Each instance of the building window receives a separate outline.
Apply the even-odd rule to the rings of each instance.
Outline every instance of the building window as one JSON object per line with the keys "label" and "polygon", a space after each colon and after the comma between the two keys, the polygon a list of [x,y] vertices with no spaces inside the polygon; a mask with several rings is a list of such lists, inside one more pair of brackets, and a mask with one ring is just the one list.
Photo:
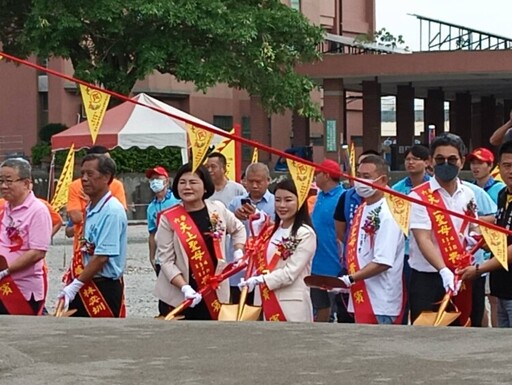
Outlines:
{"label": "building window", "polygon": [[300,0],[291,0],[291,4],[290,6],[291,8],[296,10],[300,12],[301,10],[301,4]]}
{"label": "building window", "polygon": [[[243,138],[250,139],[251,139],[250,118],[251,117],[242,117],[242,130],[241,134]],[[253,147],[250,146],[245,144],[242,144],[242,161],[249,161],[249,163],[252,159]]]}
{"label": "building window", "polygon": [[213,117],[213,125],[224,130],[230,132],[233,128],[233,117],[231,116],[221,116],[217,115]]}

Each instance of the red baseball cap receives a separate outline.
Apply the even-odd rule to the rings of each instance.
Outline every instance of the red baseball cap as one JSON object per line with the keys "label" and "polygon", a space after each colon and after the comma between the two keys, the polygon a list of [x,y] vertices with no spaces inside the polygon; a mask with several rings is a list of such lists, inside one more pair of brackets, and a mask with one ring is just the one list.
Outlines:
{"label": "red baseball cap", "polygon": [[481,162],[494,163],[494,155],[489,149],[485,148],[477,148],[472,152],[468,155],[467,159],[469,162],[474,159],[480,160]]}
{"label": "red baseball cap", "polygon": [[326,159],[319,164],[316,170],[320,172],[327,172],[331,178],[336,178],[340,177],[341,172],[340,165],[335,161],[330,159]]}
{"label": "red baseball cap", "polygon": [[160,166],[155,166],[154,168],[148,169],[145,173],[146,177],[149,179],[155,174],[159,175],[164,176],[167,178],[169,177],[167,170],[164,167]]}

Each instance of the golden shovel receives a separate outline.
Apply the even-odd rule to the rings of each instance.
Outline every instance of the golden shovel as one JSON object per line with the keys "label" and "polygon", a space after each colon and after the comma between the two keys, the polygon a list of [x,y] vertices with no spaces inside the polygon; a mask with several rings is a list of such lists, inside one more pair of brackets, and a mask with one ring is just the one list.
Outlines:
{"label": "golden shovel", "polygon": [[[439,308],[437,312],[429,311],[423,311],[413,323],[416,326],[448,326],[460,316],[461,313],[454,304],[455,311],[449,312],[445,310],[450,302],[453,294],[452,290],[449,290],[441,300]],[[476,251],[484,245],[483,236],[472,248],[468,255],[473,255]],[[456,274],[455,283],[456,287],[459,278]],[[469,326],[470,322],[470,317],[468,321],[464,327]]]}
{"label": "golden shovel", "polygon": [[[248,292],[248,288],[244,287],[241,291],[239,304],[223,304],[220,310],[218,320],[223,321],[256,321],[259,319],[261,311],[261,307],[247,305],[246,302]],[[255,253],[259,250],[255,250],[254,243],[252,247],[247,247],[247,254],[248,264],[244,279],[246,280],[252,276],[254,265]],[[254,220],[260,217],[257,215],[252,215],[249,219],[249,225],[253,241],[257,236],[252,225]],[[267,217],[266,225],[270,224]]]}
{"label": "golden shovel", "polygon": [[63,299],[59,299],[57,304],[55,312],[53,315],[55,317],[60,317],[58,318],[65,317],[69,317],[78,311],[76,310],[78,309],[71,309],[66,311],[62,310],[64,309],[64,301]]}
{"label": "golden shovel", "polygon": [[461,312],[455,307],[455,311],[451,312],[446,311],[447,306],[451,301],[452,292],[450,291],[446,293],[441,302],[439,308],[437,312],[431,311],[423,311],[417,318],[412,325],[419,326],[432,326],[436,327],[441,326],[448,326],[453,322],[460,316]]}

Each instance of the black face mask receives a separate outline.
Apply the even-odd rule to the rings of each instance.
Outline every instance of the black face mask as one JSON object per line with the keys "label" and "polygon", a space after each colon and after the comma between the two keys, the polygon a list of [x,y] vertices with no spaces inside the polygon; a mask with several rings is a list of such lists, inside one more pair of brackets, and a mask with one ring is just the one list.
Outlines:
{"label": "black face mask", "polygon": [[434,175],[442,181],[447,182],[451,181],[456,178],[459,172],[459,168],[455,165],[453,165],[449,163],[442,163],[444,164],[436,165],[434,167]]}

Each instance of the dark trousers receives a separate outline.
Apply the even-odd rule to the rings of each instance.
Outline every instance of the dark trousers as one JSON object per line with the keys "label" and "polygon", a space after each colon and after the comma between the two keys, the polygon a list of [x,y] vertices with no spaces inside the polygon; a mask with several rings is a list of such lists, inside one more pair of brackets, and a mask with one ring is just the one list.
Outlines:
{"label": "dark trousers", "polygon": [[347,311],[347,309],[350,293],[340,293],[335,296],[336,314],[338,324],[339,323],[354,323],[355,321],[353,315]]}
{"label": "dark trousers", "polygon": [[[166,316],[169,312],[173,310],[173,307],[160,300],[158,302],[158,307],[159,315],[162,316]],[[161,265],[160,264],[156,264],[155,266],[156,270],[156,276],[158,277],[160,273],[161,269]]]}
{"label": "dark trousers", "polygon": [[[34,312],[34,315],[38,315],[42,312],[42,308],[44,305],[45,300],[37,301],[35,300],[33,296],[32,296],[30,300],[28,301],[27,302]],[[10,315],[7,310],[4,306],[0,300],[0,315]],[[16,314],[11,314],[14,315]]]}
{"label": "dark trousers", "polygon": [[437,303],[442,300],[445,294],[445,290],[443,286],[441,277],[438,272],[431,273],[421,272],[411,269],[411,273],[409,289],[409,299],[411,322],[414,322],[419,315],[424,311],[436,311],[439,305]]}
{"label": "dark trousers", "polygon": [[[240,301],[240,294],[241,292],[238,286],[230,286],[230,303],[233,304],[238,304]],[[249,305],[253,305],[254,303],[254,291],[250,292],[252,293],[248,293],[246,300],[246,304]],[[259,290],[256,286],[255,290]]]}
{"label": "dark trousers", "polygon": [[410,312],[410,308],[408,296],[409,296],[409,288],[410,282],[411,270],[410,266],[408,262],[409,258],[409,255],[405,255],[404,261],[403,272],[403,286],[405,305],[404,303],[403,315],[401,323],[403,325],[408,325]]}
{"label": "dark trousers", "polygon": [[481,327],[485,306],[485,283],[486,277],[481,277],[472,281],[472,301],[471,322],[471,326],[476,327]]}
{"label": "dark trousers", "polygon": [[[124,294],[124,285],[122,279],[115,280],[104,278],[95,278],[93,280],[106,302],[109,306],[115,318],[119,318]],[[87,311],[85,306],[83,303],[79,294],[77,294],[74,300],[69,304],[69,309],[77,309],[76,313],[71,316],[75,317],[94,317],[94,315],[90,316]]]}

